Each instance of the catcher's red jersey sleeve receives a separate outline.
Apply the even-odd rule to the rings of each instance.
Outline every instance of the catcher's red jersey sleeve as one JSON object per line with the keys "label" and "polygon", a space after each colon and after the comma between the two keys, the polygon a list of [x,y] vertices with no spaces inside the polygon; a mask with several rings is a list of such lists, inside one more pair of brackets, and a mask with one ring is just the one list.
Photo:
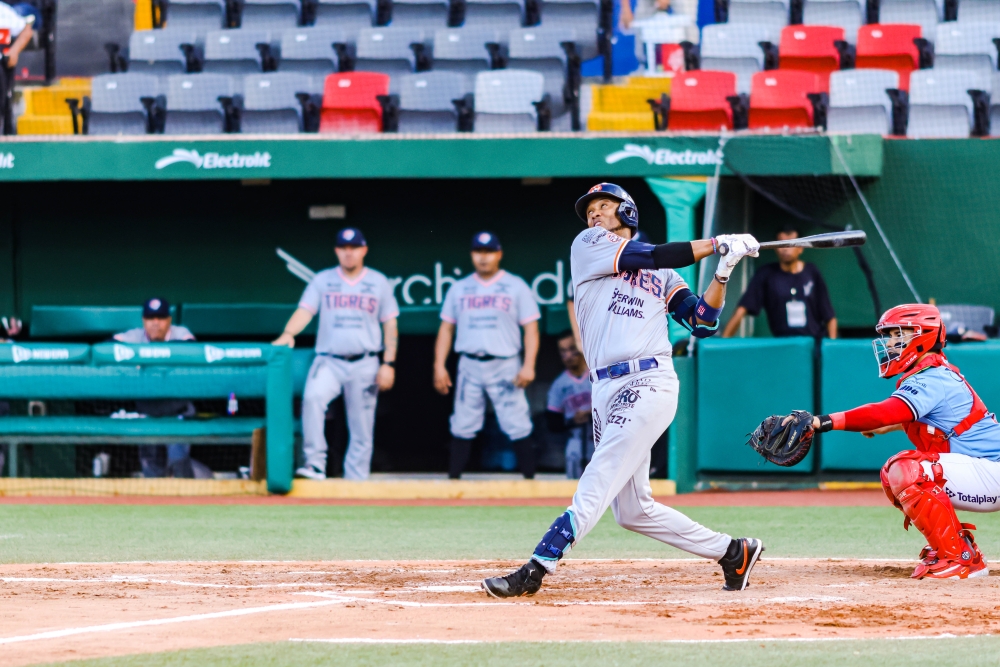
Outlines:
{"label": "catcher's red jersey sleeve", "polygon": [[902,399],[895,397],[891,397],[881,402],[867,404],[851,410],[829,414],[833,424],[833,430],[841,430],[857,432],[869,431],[884,427],[913,421],[915,417],[910,407]]}

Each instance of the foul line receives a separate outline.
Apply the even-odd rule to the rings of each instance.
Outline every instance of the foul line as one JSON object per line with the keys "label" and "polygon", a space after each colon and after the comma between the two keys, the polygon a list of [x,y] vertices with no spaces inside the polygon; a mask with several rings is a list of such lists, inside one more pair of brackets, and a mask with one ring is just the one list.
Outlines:
{"label": "foul line", "polygon": [[998,637],[993,634],[978,634],[958,635],[945,633],[938,635],[891,636],[885,637],[786,637],[710,639],[633,640],[605,639],[577,640],[506,641],[498,640],[451,640],[408,638],[399,639],[385,638],[289,638],[289,642],[304,643],[349,644],[487,644],[491,645],[506,644],[558,644],[562,645],[577,644],[697,644],[760,643],[792,643],[890,641],[960,639],[983,637]]}

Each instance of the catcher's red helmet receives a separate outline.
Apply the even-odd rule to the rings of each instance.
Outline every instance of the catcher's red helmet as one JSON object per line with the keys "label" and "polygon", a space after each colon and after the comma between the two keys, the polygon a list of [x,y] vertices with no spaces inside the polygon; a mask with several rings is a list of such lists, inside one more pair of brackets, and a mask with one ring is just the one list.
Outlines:
{"label": "catcher's red helmet", "polygon": [[904,304],[890,309],[882,315],[876,327],[880,336],[873,341],[873,347],[879,366],[879,377],[892,377],[910,368],[922,354],[928,352],[937,345],[943,348],[946,343],[946,330],[943,324],[939,310],[933,305],[919,304]]}

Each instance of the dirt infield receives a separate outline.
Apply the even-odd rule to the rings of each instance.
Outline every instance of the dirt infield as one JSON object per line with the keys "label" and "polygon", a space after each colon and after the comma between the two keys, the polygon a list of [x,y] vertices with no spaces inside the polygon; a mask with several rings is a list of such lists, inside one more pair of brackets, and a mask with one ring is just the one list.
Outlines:
{"label": "dirt infield", "polygon": [[404,561],[60,564],[0,565],[0,665],[24,665],[38,662],[255,642],[340,638],[504,641],[547,640],[685,640],[846,637],[871,638],[942,634],[984,634],[1000,632],[999,576],[965,581],[914,581],[909,578],[912,562],[764,558],[757,567],[751,588],[739,593],[721,591],[720,567],[704,560],[566,561],[536,597],[512,601],[490,600],[478,588],[480,579],[517,566],[516,562],[458,561]]}

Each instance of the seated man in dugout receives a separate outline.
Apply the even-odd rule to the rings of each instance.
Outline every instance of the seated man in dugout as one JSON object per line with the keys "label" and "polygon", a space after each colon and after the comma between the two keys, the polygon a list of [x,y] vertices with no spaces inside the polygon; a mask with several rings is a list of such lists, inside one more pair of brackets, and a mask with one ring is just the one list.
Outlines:
{"label": "seated man in dugout", "polygon": [[[182,478],[211,478],[211,472],[205,465],[192,459],[190,455],[190,443],[173,443],[165,445],[139,445],[139,456],[143,478],[171,477]],[[113,338],[116,342],[136,344],[195,341],[195,337],[187,328],[173,324],[169,301],[161,298],[152,298],[143,303],[142,326],[116,334]],[[136,400],[136,411],[150,417],[166,417],[171,416],[194,417],[196,408],[190,401],[169,399]]]}

